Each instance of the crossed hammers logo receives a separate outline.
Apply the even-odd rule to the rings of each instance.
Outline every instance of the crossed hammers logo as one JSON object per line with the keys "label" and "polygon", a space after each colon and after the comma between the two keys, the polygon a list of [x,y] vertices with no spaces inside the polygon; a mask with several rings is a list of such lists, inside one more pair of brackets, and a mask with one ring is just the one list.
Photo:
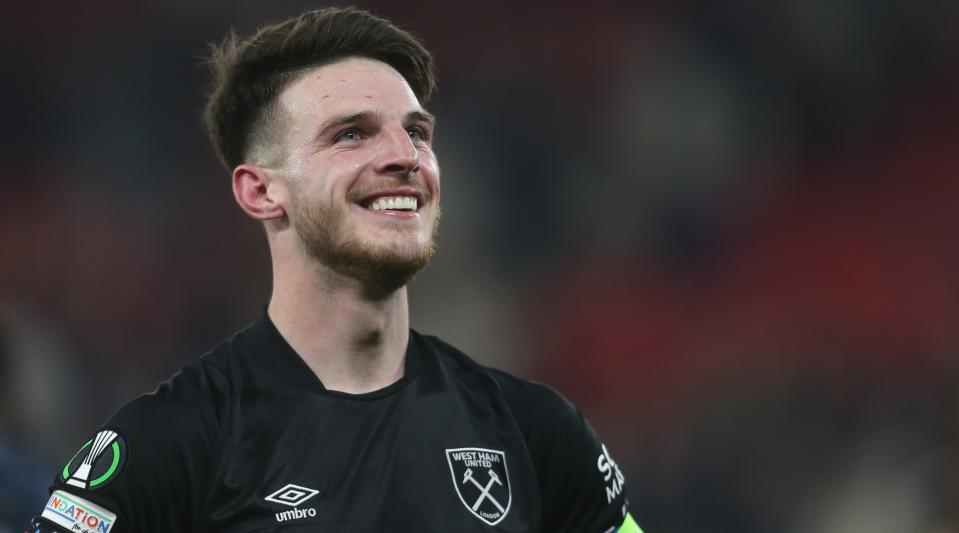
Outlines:
{"label": "crossed hammers logo", "polygon": [[488,499],[500,512],[505,514],[505,510],[502,506],[489,492],[494,483],[501,485],[503,484],[498,475],[491,469],[488,470],[490,480],[484,488],[474,477],[472,469],[467,468],[463,476],[462,484],[466,484],[468,481],[473,483],[481,492],[479,497],[471,508],[475,512],[484,500]]}

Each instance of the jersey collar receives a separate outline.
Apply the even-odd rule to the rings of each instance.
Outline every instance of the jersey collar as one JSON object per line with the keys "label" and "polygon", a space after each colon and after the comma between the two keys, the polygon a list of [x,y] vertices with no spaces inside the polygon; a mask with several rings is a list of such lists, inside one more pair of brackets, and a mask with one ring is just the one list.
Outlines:
{"label": "jersey collar", "polygon": [[416,333],[411,329],[406,351],[404,376],[396,382],[384,388],[361,394],[351,394],[327,389],[302,358],[278,331],[264,308],[257,320],[241,333],[241,337],[250,349],[251,362],[260,372],[270,375],[279,380],[282,386],[301,386],[328,395],[359,400],[381,398],[401,389],[408,383],[416,378],[421,365],[421,356]]}

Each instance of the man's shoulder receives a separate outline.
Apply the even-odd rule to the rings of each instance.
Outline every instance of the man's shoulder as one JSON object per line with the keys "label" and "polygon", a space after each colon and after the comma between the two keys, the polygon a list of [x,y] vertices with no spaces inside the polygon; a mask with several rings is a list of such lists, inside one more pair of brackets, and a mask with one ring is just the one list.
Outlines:
{"label": "man's shoulder", "polygon": [[533,426],[542,427],[551,426],[576,417],[579,413],[576,406],[555,389],[541,382],[520,377],[506,371],[483,365],[450,344],[434,336],[428,335],[420,335],[424,340],[432,345],[446,361],[462,369],[462,373],[479,375],[491,384],[502,398],[507,402],[514,417],[524,429]]}
{"label": "man's shoulder", "polygon": [[[143,531],[145,522],[155,519],[144,517],[149,513],[165,512],[164,518],[175,522],[183,517],[179,513],[201,500],[220,460],[230,414],[231,385],[224,367],[230,347],[228,340],[219,344],[207,353],[188,362],[171,377],[157,386],[152,392],[138,396],[121,407],[97,430],[79,440],[80,447],[54,479],[51,503],[63,499],[93,509],[100,509],[102,517],[120,525],[124,531]],[[67,523],[53,515],[49,505],[43,514],[44,519],[69,527]],[[183,531],[179,526],[158,526],[167,531]]]}
{"label": "man's shoulder", "polygon": [[159,383],[153,391],[136,397],[119,408],[109,419],[105,427],[113,427],[145,446],[161,445],[171,439],[187,440],[192,435],[212,435],[222,429],[228,420],[232,385],[227,372],[231,338],[223,341],[206,353],[187,362],[169,378]]}
{"label": "man's shoulder", "polygon": [[575,405],[550,386],[477,363],[457,349],[434,337],[427,337],[428,341],[445,356],[441,356],[454,371],[449,374],[473,384],[472,376],[482,375],[484,381],[492,385],[496,397],[506,402],[509,413],[523,435],[524,443],[536,475],[541,497],[543,531],[639,531],[629,514],[624,476],[607,448],[581,412]]}

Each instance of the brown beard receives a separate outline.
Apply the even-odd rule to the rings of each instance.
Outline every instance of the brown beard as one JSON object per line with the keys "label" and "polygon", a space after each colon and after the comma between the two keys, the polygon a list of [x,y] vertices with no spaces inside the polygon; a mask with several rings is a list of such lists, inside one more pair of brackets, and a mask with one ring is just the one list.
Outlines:
{"label": "brown beard", "polygon": [[423,268],[428,264],[434,253],[440,215],[437,211],[428,245],[404,254],[395,249],[381,249],[359,241],[355,235],[346,231],[345,213],[326,203],[308,201],[295,194],[297,198],[290,213],[291,220],[306,251],[315,259],[337,273],[360,281],[370,294],[389,294],[405,285]]}

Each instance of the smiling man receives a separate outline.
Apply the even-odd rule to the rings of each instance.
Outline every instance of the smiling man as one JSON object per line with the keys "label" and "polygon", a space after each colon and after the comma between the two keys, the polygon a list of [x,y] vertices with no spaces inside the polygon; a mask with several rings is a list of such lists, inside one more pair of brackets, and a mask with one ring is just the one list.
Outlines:
{"label": "smiling man", "polygon": [[435,87],[432,58],[418,40],[384,20],[352,8],[328,8],[263,28],[247,41],[230,36],[211,56],[216,81],[204,115],[217,153],[232,175],[234,196],[241,209],[264,225],[273,263],[273,291],[267,310],[252,324],[191,363],[153,392],[129,402],[81,446],[57,475],[49,501],[34,524],[35,532],[246,532],[281,530],[287,532],[639,532],[628,512],[623,474],[577,409],[550,388],[481,366],[445,342],[409,329],[406,284],[431,259],[440,212],[440,175],[432,144],[435,120],[424,107]]}

